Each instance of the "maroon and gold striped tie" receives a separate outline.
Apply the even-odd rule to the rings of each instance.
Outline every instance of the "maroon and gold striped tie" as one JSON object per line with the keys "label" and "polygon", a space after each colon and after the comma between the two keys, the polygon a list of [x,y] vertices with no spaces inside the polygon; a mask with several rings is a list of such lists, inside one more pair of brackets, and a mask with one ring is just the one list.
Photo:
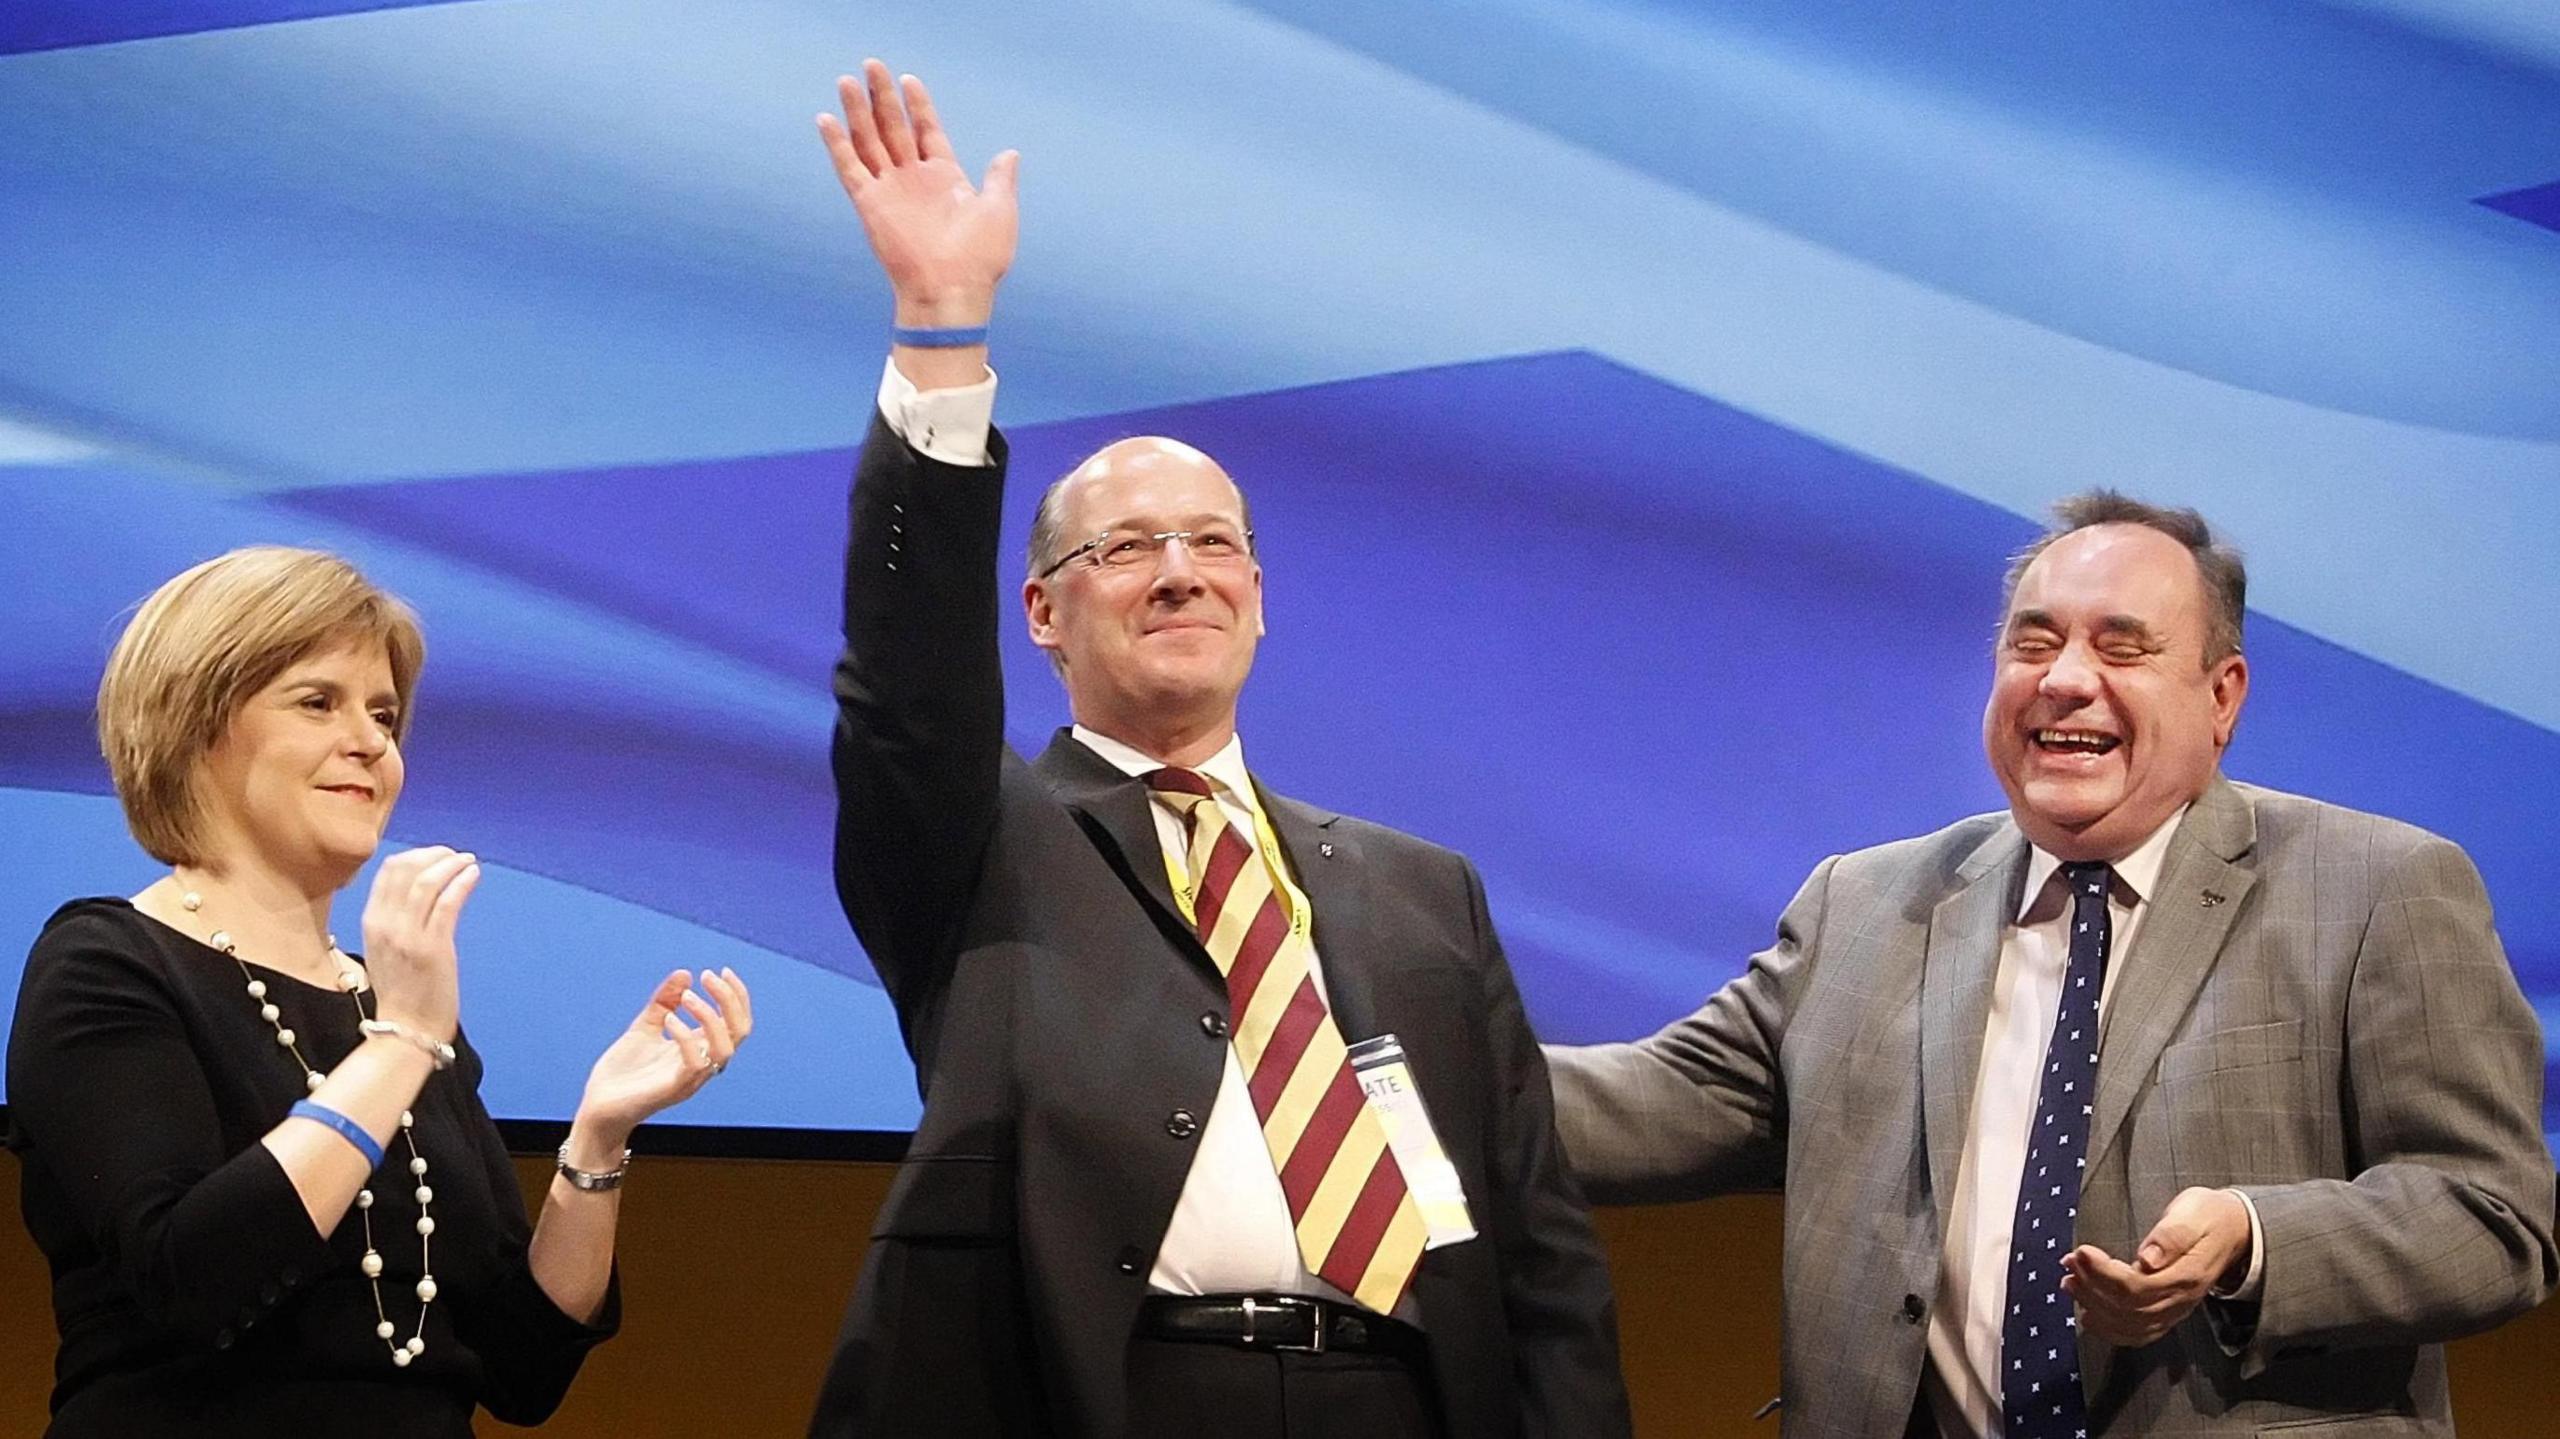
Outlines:
{"label": "maroon and gold striped tie", "polygon": [[1405,1291],[1425,1246],[1428,1232],[1384,1133],[1351,1068],[1343,1040],[1313,979],[1311,943],[1275,879],[1276,856],[1262,856],[1231,826],[1206,777],[1194,771],[1166,767],[1145,777],[1157,797],[1185,819],[1189,834],[1190,907],[1199,938],[1228,983],[1231,1037],[1293,1220],[1300,1252],[1309,1270],[1376,1312],[1390,1312]]}

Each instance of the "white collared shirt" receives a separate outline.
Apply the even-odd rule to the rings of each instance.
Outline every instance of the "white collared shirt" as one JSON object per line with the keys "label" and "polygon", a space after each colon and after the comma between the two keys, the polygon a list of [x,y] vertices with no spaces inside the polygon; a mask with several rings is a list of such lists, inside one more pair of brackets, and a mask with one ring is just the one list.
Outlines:
{"label": "white collared shirt", "polygon": [[[2004,929],[1944,1244],[1937,1302],[1931,1309],[1927,1339],[1929,1360],[1924,1387],[1943,1439],[1995,1439],[2004,1432],[1999,1372],[2013,1218],[2041,1084],[2040,1071],[2057,1016],[2068,960],[2069,896],[2055,880],[2063,861],[2038,847],[2031,847],[2018,912]],[[2101,1020],[2121,975],[2130,962],[2171,842],[2188,809],[2183,806],[2130,853],[2111,865],[2114,881],[2109,893],[2110,944],[2100,997]],[[2254,1206],[2249,1206],[2253,1237],[2248,1275],[2235,1294],[2253,1296],[2259,1284],[2261,1252]]]}
{"label": "white collared shirt", "polygon": [[[1305,1267],[1276,1168],[1265,1141],[1242,1067],[1230,1042],[1226,1049],[1219,1091],[1199,1135],[1199,1146],[1149,1276],[1150,1289],[1173,1294],[1294,1293],[1348,1302],[1349,1296]],[[1231,830],[1259,853],[1258,801],[1242,753],[1240,737],[1233,737],[1216,755],[1192,768],[1212,780],[1215,801],[1226,813]],[[1162,767],[1161,761],[1079,724],[1070,734],[1120,770],[1135,777]],[[1171,805],[1151,804],[1160,845],[1174,872],[1187,871],[1188,835]],[[1322,962],[1310,945],[1309,964],[1320,995],[1325,992]],[[1396,1310],[1399,1317],[1414,1319],[1410,1295]]]}

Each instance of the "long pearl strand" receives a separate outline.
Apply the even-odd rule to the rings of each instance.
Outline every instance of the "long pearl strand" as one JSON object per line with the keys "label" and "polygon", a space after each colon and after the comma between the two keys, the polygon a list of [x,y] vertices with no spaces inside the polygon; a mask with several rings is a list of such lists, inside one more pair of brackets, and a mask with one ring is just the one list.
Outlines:
{"label": "long pearl strand", "polygon": [[[370,1212],[376,1198],[370,1186],[359,1190],[354,1201],[363,1226],[366,1248],[360,1265],[371,1287],[377,1318],[375,1336],[386,1344],[393,1365],[405,1368],[425,1352],[424,1331],[427,1309],[438,1294],[430,1257],[435,1222],[429,1210],[434,1193],[427,1181],[430,1166],[414,1140],[414,1112],[405,1109],[399,1118],[401,1138],[409,1151],[408,1171],[416,1183],[414,1197],[421,1213],[416,1225],[421,1247],[421,1277],[414,1289],[420,1304],[417,1328],[406,1341],[396,1341],[397,1327],[389,1318],[379,1282],[385,1264],[376,1246]],[[280,1007],[271,999],[266,982],[252,975],[226,930],[212,932],[208,943],[234,960],[261,1015],[274,1032],[275,1042],[304,1070],[306,1091],[317,1091],[329,1076],[312,1066],[299,1047],[296,1032],[283,1025]],[[331,955],[338,962],[340,987],[348,994],[360,1022],[368,1018],[360,994],[363,972],[338,948],[333,934],[327,937]],[[192,915],[200,910],[202,896],[189,889],[181,897],[181,907]]]}

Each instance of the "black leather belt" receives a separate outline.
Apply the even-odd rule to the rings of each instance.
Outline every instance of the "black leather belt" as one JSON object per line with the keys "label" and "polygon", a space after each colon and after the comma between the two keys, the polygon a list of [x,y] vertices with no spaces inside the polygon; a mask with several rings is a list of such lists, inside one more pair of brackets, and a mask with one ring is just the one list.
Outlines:
{"label": "black leather belt", "polygon": [[1239,1296],[1149,1296],[1142,1304],[1137,1332],[1146,1337],[1175,1341],[1217,1343],[1265,1351],[1381,1353],[1419,1362],[1427,1358],[1427,1341],[1419,1328],[1354,1306],[1308,1297],[1275,1294]]}

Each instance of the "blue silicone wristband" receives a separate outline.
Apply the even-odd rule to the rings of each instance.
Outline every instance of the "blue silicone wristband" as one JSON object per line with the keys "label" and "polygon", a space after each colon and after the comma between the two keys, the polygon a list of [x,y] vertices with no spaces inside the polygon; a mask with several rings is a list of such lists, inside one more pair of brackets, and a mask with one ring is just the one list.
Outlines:
{"label": "blue silicone wristband", "polygon": [[371,1168],[379,1168],[384,1158],[384,1150],[363,1127],[347,1116],[311,1101],[298,1101],[290,1108],[289,1117],[313,1121],[332,1129],[363,1154]]}
{"label": "blue silicone wristband", "polygon": [[972,327],[892,327],[893,342],[898,345],[919,348],[961,348],[987,343],[989,327],[981,325]]}

